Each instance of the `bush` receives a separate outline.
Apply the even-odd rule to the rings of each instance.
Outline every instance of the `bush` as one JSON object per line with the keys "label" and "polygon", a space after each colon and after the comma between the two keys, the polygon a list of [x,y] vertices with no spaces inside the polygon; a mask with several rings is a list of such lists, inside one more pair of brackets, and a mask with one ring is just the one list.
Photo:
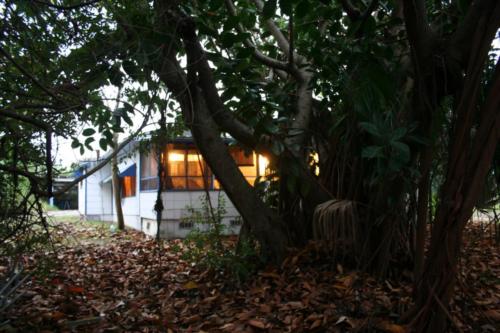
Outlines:
{"label": "bush", "polygon": [[227,226],[223,224],[222,220],[226,212],[224,197],[219,193],[217,206],[212,209],[207,198],[202,199],[202,210],[196,210],[189,206],[190,215],[182,220],[188,223],[191,222],[195,225],[194,229],[190,232],[184,241],[185,250],[182,256],[184,260],[192,262],[201,267],[220,273],[225,274],[228,278],[237,283],[241,283],[256,270],[259,260],[254,244],[254,242],[246,240],[239,243],[237,247],[232,241],[228,240],[227,233]]}

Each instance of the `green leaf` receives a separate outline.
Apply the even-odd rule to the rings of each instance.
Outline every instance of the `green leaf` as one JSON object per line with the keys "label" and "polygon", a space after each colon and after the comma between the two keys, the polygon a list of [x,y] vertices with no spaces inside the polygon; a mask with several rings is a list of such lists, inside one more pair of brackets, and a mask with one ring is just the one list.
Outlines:
{"label": "green leaf", "polygon": [[101,138],[99,141],[99,145],[102,150],[107,150],[108,144],[108,140],[104,138]]}
{"label": "green leaf", "polygon": [[118,66],[113,66],[109,68],[108,73],[108,77],[112,85],[119,87],[121,87],[123,84],[123,75]]}
{"label": "green leaf", "polygon": [[302,0],[297,6],[294,14],[299,18],[302,18],[307,15],[310,11],[310,5],[308,1],[306,0]]}
{"label": "green leaf", "polygon": [[275,125],[272,119],[266,119],[262,124],[265,130],[270,133],[275,134],[279,131],[279,130],[278,126]]}
{"label": "green leaf", "polygon": [[361,122],[360,125],[360,127],[366,131],[374,136],[379,137],[381,137],[381,132],[380,134],[377,128],[374,124],[367,122]]}
{"label": "green leaf", "polygon": [[398,128],[393,132],[391,140],[396,141],[400,139],[405,136],[407,132],[406,128],[401,127],[399,128]]}
{"label": "green leaf", "polygon": [[277,0],[268,0],[265,4],[263,8],[263,17],[266,19],[270,18],[275,15],[277,7]]}
{"label": "green leaf", "polygon": [[361,156],[364,158],[373,159],[371,158],[383,157],[383,147],[379,146],[368,146],[362,150]]}
{"label": "green leaf", "polygon": [[84,137],[85,136],[90,136],[94,134],[95,134],[96,131],[95,130],[91,128],[86,128],[88,129],[84,129],[82,133]]}
{"label": "green leaf", "polygon": [[284,147],[282,143],[276,140],[272,142],[271,149],[272,150],[274,154],[279,155],[284,151]]}
{"label": "green leaf", "polygon": [[391,145],[394,149],[397,155],[396,155],[398,160],[404,163],[407,163],[410,159],[410,151],[409,146],[401,142],[397,141],[393,142],[391,142]]}
{"label": "green leaf", "polygon": [[78,148],[80,146],[80,142],[77,140],[79,139],[73,138],[73,140],[71,144],[71,147],[74,149]]}
{"label": "green leaf", "polygon": [[133,123],[131,119],[128,115],[129,114],[124,113],[122,114],[122,118],[129,126],[133,126]]}
{"label": "green leaf", "polygon": [[293,12],[293,0],[280,0],[280,6],[282,13],[290,16]]}
{"label": "green leaf", "polygon": [[139,76],[139,71],[136,66],[132,61],[128,60],[125,60],[122,65],[125,72],[133,79],[137,80]]}
{"label": "green leaf", "polygon": [[229,32],[225,33],[223,33],[220,37],[221,43],[224,48],[229,48],[239,41],[238,37],[236,34]]}
{"label": "green leaf", "polygon": [[96,140],[92,137],[90,137],[86,139],[84,144],[87,145],[88,145]]}

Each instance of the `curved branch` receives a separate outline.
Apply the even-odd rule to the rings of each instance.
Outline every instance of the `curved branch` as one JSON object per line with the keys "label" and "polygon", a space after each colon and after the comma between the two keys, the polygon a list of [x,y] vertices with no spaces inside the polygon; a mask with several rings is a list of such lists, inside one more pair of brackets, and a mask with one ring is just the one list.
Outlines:
{"label": "curved branch", "polygon": [[85,2],[78,4],[67,6],[59,5],[39,0],[31,0],[34,2],[43,5],[60,10],[70,10],[82,8],[99,2],[100,0],[93,0]]}
{"label": "curved branch", "polygon": [[[253,49],[254,51],[253,55],[255,59],[259,61],[265,65],[273,68],[282,70],[288,72],[289,70],[288,63],[280,61],[271,57],[267,56],[257,49],[256,45],[249,39],[245,39],[244,42],[245,46]],[[231,16],[237,16],[236,8],[231,0],[225,0],[226,7],[228,11]],[[245,33],[242,25],[238,23],[237,27],[240,33]]]}
{"label": "curved branch", "polygon": [[[269,18],[270,19],[265,19],[264,23],[265,23],[269,31],[273,36],[282,52],[287,56],[289,55],[290,51],[290,44],[289,42],[283,33],[273,20]],[[305,57],[294,52],[295,65],[301,65],[307,62]],[[265,4],[261,0],[252,0],[261,13]]]}

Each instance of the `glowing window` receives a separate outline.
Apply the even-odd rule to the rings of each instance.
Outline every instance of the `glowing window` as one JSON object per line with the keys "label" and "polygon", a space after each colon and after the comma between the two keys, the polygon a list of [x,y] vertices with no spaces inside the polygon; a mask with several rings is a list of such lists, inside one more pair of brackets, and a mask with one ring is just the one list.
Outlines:
{"label": "glowing window", "polygon": [[136,195],[136,176],[126,176],[121,178],[121,189],[122,197],[131,197]]}

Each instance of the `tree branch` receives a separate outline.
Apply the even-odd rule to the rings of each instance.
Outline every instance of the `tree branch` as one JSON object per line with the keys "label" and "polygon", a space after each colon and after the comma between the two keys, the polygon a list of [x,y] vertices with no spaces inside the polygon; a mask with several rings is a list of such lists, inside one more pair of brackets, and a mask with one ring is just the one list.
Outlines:
{"label": "tree branch", "polygon": [[349,0],[340,0],[341,3],[344,10],[347,14],[351,20],[351,21],[355,21],[356,20],[361,16],[361,12],[351,4]]}
{"label": "tree branch", "polygon": [[0,46],[0,54],[1,54],[11,62],[20,72],[26,76],[37,86],[42,90],[52,97],[56,99],[60,99],[54,93],[44,86],[33,76],[29,73],[20,65]]}
{"label": "tree branch", "polygon": [[[245,39],[244,44],[248,47],[253,49],[254,51],[253,55],[255,59],[267,66],[289,72],[289,68],[286,62],[283,62],[273,58],[267,56],[257,49],[256,45],[249,39]],[[237,11],[232,0],[225,0],[226,7],[228,11],[231,16],[237,16]],[[244,33],[243,26],[239,23],[237,27],[240,33]]]}
{"label": "tree branch", "polygon": [[0,170],[2,170],[15,175],[19,175],[24,176],[24,177],[29,179],[32,183],[38,183],[42,181],[44,177],[40,177],[35,174],[28,171],[24,170],[18,168],[0,164]]}
{"label": "tree branch", "polygon": [[182,37],[185,42],[186,53],[190,55],[192,59],[197,59],[193,66],[195,66],[198,73],[198,80],[207,106],[211,114],[219,126],[230,134],[239,141],[251,147],[255,147],[257,143],[255,138],[253,129],[237,119],[233,113],[227,111],[218,93],[215,81],[213,77],[212,70],[209,65],[204,51],[201,46],[195,32],[194,23],[187,24],[182,30]]}
{"label": "tree branch", "polygon": [[57,195],[63,193],[67,191],[72,187],[93,174],[99,170],[107,164],[114,157],[129,143],[138,135],[147,124],[149,119],[149,115],[147,115],[138,129],[130,136],[116,147],[111,154],[104,159],[98,164],[83,175],[78,177],[61,189],[53,193],[52,195]]}
{"label": "tree branch", "polygon": [[431,38],[431,32],[428,23],[424,0],[408,0],[404,2],[404,13],[405,23],[410,43],[415,53],[418,62],[420,63],[430,54]]}
{"label": "tree branch", "polygon": [[48,124],[35,118],[20,114],[19,113],[7,110],[4,110],[0,111],[0,117],[3,117],[15,119],[25,123],[28,123],[45,131],[52,131],[57,134],[63,136],[62,133],[61,133]]}
{"label": "tree branch", "polygon": [[102,0],[93,0],[73,5],[67,6],[59,5],[39,0],[32,0],[33,2],[47,6],[53,8],[60,10],[69,10],[78,9],[87,6],[97,3]]}

